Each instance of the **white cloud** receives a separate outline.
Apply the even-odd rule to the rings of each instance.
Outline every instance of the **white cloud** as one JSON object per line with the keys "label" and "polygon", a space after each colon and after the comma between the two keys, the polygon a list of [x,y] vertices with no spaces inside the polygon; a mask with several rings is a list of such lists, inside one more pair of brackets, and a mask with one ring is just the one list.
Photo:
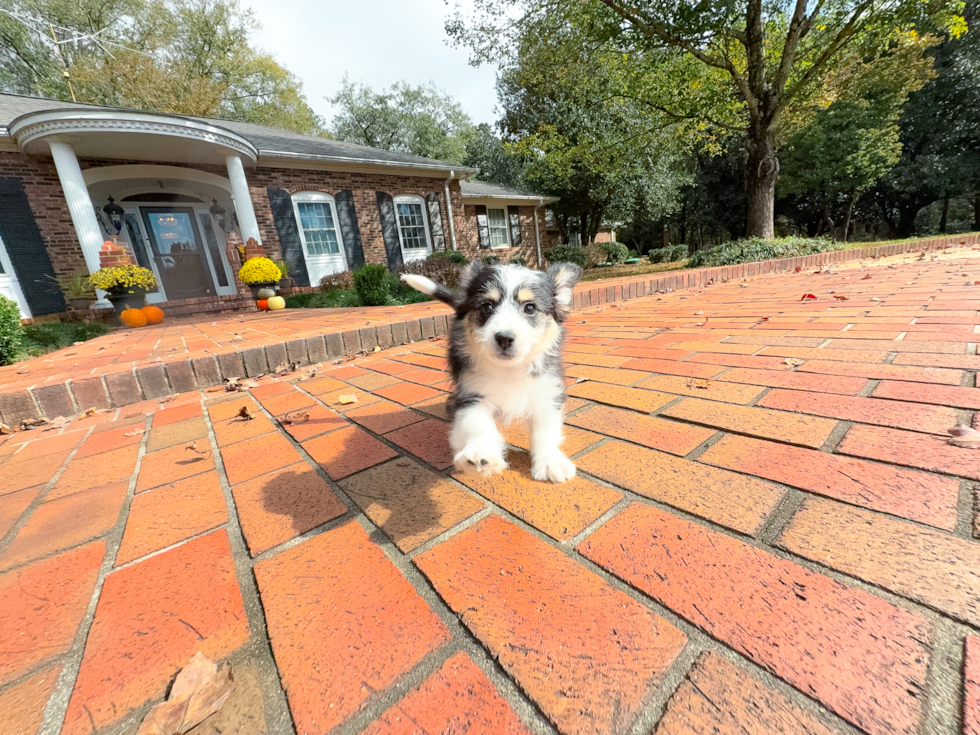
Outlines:
{"label": "white cloud", "polygon": [[444,22],[451,9],[443,0],[419,0],[412,2],[381,0],[340,1],[336,0],[245,0],[244,4],[251,5],[263,29],[254,36],[255,45],[273,54],[277,60],[302,80],[305,94],[312,108],[329,122],[335,112],[324,98],[337,92],[346,71],[352,81],[365,83],[378,90],[401,80],[414,84],[431,82],[457,99],[475,122],[493,123],[496,119],[495,68],[486,66],[475,68],[468,64],[468,51],[447,46]]}

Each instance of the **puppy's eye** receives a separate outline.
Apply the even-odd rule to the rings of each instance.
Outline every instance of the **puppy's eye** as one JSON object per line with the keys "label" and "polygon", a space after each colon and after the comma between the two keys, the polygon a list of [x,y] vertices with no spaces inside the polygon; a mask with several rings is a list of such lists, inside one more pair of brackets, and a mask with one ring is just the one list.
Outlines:
{"label": "puppy's eye", "polygon": [[533,315],[536,311],[536,306],[532,303],[527,303],[524,307],[524,313],[528,315]]}
{"label": "puppy's eye", "polygon": [[480,312],[483,317],[489,317],[493,312],[493,305],[490,303],[483,303],[480,308]]}

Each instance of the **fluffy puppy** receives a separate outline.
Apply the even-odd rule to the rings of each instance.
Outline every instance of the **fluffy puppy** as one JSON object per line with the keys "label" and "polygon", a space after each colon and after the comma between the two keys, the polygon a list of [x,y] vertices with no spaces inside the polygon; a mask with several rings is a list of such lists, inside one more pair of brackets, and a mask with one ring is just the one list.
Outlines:
{"label": "fluffy puppy", "polygon": [[545,273],[514,265],[491,266],[474,263],[465,268],[455,292],[423,276],[406,274],[400,278],[412,287],[446,303],[455,310],[450,335],[449,362],[455,386],[447,405],[454,422],[450,435],[456,469],[490,475],[506,469],[504,440],[497,427],[497,421],[507,424],[518,419],[528,421],[531,439],[532,474],[535,479],[563,482],[575,476],[575,465],[560,451],[565,396],[562,363],[564,323],[572,304],[573,287],[581,275],[581,268],[571,263],[553,264]]}

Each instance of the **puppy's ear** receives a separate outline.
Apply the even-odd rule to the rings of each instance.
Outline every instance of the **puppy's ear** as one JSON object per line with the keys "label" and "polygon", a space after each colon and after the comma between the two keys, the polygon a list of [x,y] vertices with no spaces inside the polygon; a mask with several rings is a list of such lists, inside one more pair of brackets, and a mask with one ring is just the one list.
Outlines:
{"label": "puppy's ear", "polygon": [[555,318],[560,323],[566,319],[571,308],[573,297],[573,288],[582,275],[582,269],[577,264],[565,262],[550,265],[546,273],[553,283],[555,298]]}
{"label": "puppy's ear", "polygon": [[461,272],[457,288],[461,293],[465,294],[478,274],[484,269],[485,265],[478,261],[471,261]]}

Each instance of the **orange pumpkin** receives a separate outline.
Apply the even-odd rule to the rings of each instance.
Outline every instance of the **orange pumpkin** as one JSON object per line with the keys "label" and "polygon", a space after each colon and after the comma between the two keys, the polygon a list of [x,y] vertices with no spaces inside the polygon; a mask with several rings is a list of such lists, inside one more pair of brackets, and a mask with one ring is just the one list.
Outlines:
{"label": "orange pumpkin", "polygon": [[139,309],[130,308],[121,312],[120,319],[125,326],[133,328],[145,327],[147,323],[147,316]]}
{"label": "orange pumpkin", "polygon": [[152,305],[147,305],[140,309],[146,318],[147,325],[155,325],[161,323],[164,319],[164,314],[160,308]]}
{"label": "orange pumpkin", "polygon": [[257,305],[260,310],[269,310],[268,299],[262,299],[257,301]]}

